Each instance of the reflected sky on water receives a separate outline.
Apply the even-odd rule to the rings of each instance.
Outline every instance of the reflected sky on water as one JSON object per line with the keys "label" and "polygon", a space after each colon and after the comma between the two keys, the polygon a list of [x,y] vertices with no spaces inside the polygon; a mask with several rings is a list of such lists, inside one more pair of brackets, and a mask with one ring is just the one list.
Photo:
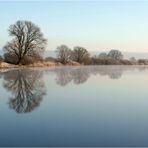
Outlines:
{"label": "reflected sky on water", "polygon": [[82,67],[67,67],[49,68],[45,69],[41,68],[19,69],[6,69],[0,70],[0,116],[1,120],[0,129],[0,146],[148,146],[148,90],[147,92],[148,84],[148,67],[144,66],[86,66]]}

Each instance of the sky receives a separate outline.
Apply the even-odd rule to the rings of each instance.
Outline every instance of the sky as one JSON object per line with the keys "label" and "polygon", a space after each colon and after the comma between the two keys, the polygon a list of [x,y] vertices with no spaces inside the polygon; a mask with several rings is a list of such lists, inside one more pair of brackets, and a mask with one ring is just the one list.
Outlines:
{"label": "sky", "polygon": [[51,1],[45,0],[35,1],[16,1],[13,0],[9,1],[0,1],[0,48],[2,49],[5,44],[12,39],[8,33],[8,29],[10,25],[15,23],[18,20],[26,20],[31,21],[39,26],[44,35],[48,42],[47,50],[55,50],[57,46],[60,46],[61,44],[65,44],[71,48],[75,46],[80,46],[84,47],[90,51],[107,51],[111,49],[117,49],[126,52],[148,52],[148,1],[137,0],[105,0],[87,1],[83,0],[59,1]]}

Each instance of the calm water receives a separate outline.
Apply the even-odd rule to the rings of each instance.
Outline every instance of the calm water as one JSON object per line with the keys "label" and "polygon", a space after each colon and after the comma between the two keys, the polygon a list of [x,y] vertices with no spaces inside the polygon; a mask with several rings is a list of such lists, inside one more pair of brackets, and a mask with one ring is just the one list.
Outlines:
{"label": "calm water", "polygon": [[88,67],[70,67],[41,69],[27,69],[5,70],[0,70],[0,146],[148,146],[148,67],[112,66],[92,66]]}

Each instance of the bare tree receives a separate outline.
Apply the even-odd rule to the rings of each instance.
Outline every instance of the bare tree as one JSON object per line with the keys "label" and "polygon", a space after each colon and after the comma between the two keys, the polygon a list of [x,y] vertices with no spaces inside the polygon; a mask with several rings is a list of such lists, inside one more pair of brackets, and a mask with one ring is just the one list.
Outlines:
{"label": "bare tree", "polygon": [[64,64],[66,64],[70,59],[71,55],[71,51],[69,47],[65,45],[60,45],[62,46],[57,47],[56,53],[57,51],[57,57],[60,62]]}
{"label": "bare tree", "polygon": [[133,62],[136,62],[137,61],[135,57],[131,57],[129,60]]}
{"label": "bare tree", "polygon": [[117,50],[113,50],[115,49],[111,50],[108,54],[108,57],[113,58],[111,59],[119,60],[123,59],[123,53],[122,55],[121,51]]}
{"label": "bare tree", "polygon": [[98,58],[103,59],[107,58],[108,57],[107,53],[103,52],[99,54]]}
{"label": "bare tree", "polygon": [[76,48],[75,46],[72,54],[72,58],[73,60],[82,64],[83,62],[83,64],[88,60],[90,55],[89,55],[88,51],[84,48],[79,46],[76,46]]}
{"label": "bare tree", "polygon": [[47,42],[46,39],[44,39],[43,35],[40,30],[40,28],[31,22],[29,21],[17,21],[16,24],[11,25],[9,28],[9,35],[13,37],[14,37],[10,43],[9,41],[5,47],[4,46],[5,55],[5,59],[8,55],[8,57],[14,57],[16,58],[14,62],[16,62],[13,64],[21,64],[25,57],[40,58],[42,55],[45,48],[46,42]]}

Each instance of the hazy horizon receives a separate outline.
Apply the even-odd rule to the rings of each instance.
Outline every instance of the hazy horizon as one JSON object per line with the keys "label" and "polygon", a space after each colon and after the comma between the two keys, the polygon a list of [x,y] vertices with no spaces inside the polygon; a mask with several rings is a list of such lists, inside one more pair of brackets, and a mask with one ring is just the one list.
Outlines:
{"label": "hazy horizon", "polygon": [[71,48],[78,45],[85,47],[89,51],[107,51],[111,49],[117,49],[123,52],[148,52],[148,46],[147,42],[148,34],[148,1],[97,1],[80,1],[75,1],[16,1],[0,1],[0,13],[3,14],[0,18],[1,19],[0,28],[0,49],[11,39],[8,34],[8,29],[10,25],[15,23],[18,20],[27,20],[31,21],[39,26],[47,39],[48,39],[48,45],[47,50],[55,50],[58,45],[65,44]]}
{"label": "hazy horizon", "polygon": [[[124,57],[124,59],[130,59],[131,57],[135,57],[137,59],[148,59],[148,52],[122,52],[122,53]],[[45,50],[43,58],[44,56],[46,58],[47,57],[51,57],[56,58],[57,57],[56,50]],[[91,56],[98,55],[102,52],[105,52],[103,51],[87,51],[89,52]],[[2,56],[4,52],[2,51],[4,50],[0,49],[0,55]],[[106,51],[107,53],[110,51]]]}

